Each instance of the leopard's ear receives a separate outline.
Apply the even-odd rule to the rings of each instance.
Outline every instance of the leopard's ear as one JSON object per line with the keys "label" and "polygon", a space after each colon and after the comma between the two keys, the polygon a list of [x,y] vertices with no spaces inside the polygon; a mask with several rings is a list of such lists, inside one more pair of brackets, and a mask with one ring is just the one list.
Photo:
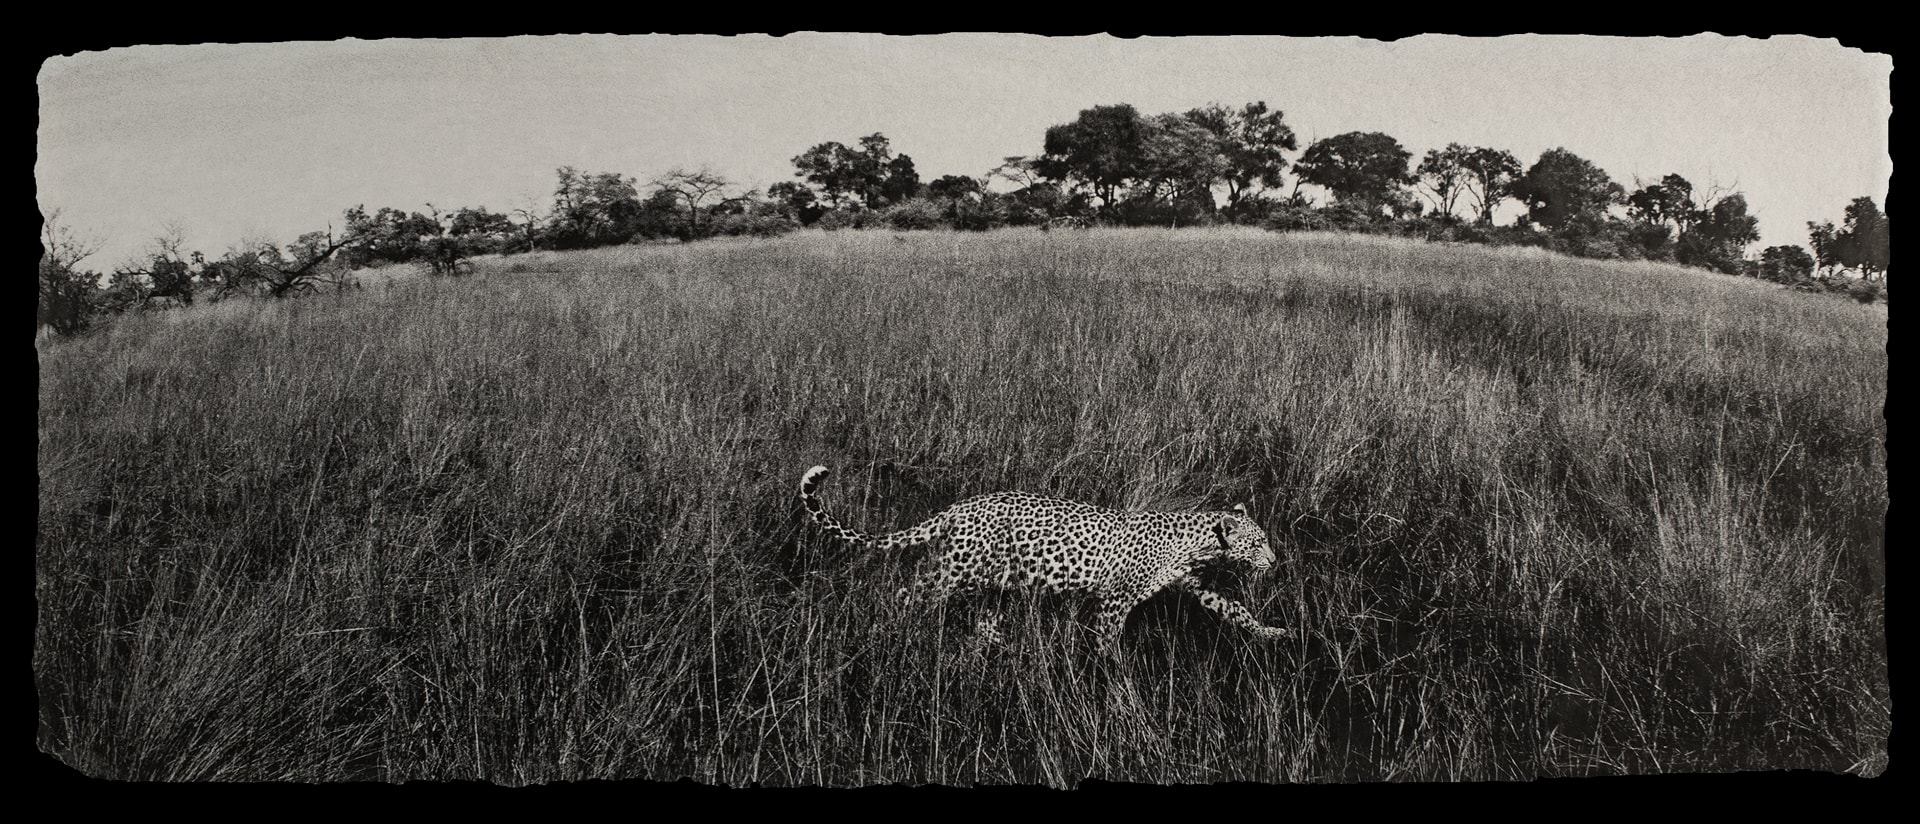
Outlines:
{"label": "leopard's ear", "polygon": [[1248,510],[1245,503],[1237,503],[1233,508],[1233,510],[1243,517],[1248,517]]}

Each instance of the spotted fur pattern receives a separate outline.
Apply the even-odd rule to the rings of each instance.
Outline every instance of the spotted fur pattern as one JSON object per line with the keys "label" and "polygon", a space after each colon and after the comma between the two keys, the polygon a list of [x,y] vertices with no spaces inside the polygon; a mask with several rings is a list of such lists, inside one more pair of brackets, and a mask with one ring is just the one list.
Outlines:
{"label": "spotted fur pattern", "polygon": [[915,527],[877,536],[846,528],[826,510],[814,491],[829,469],[815,465],[800,481],[800,501],[820,529],[841,542],[888,551],[935,543],[934,553],[902,595],[910,602],[939,600],[957,591],[1022,588],[1092,595],[1100,603],[1095,625],[1103,652],[1114,653],[1127,616],[1135,606],[1170,585],[1192,592],[1210,611],[1264,639],[1289,637],[1288,630],[1265,626],[1243,605],[1204,587],[1194,573],[1201,567],[1223,561],[1238,562],[1260,572],[1271,568],[1276,559],[1264,531],[1249,518],[1243,504],[1228,512],[1138,512],[1117,510],[1022,492],[997,492],[962,500]]}

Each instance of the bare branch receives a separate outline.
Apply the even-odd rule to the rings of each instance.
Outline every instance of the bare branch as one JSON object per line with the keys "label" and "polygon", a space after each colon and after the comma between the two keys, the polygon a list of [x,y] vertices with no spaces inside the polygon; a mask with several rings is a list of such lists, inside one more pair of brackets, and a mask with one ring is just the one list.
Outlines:
{"label": "bare branch", "polygon": [[63,207],[54,207],[44,215],[42,238],[43,253],[53,264],[70,269],[76,266],[79,262],[96,253],[104,243],[99,237],[80,235],[63,221]]}
{"label": "bare branch", "polygon": [[687,235],[688,239],[700,237],[699,222],[700,204],[702,200],[733,185],[730,181],[706,167],[693,171],[677,168],[653,179],[649,185],[660,191],[670,192],[686,202],[689,214]]}

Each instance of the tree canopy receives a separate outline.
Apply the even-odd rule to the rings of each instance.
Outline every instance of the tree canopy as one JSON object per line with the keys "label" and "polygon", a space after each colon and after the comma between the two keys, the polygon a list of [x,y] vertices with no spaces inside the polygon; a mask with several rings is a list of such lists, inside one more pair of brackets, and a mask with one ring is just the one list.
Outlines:
{"label": "tree canopy", "polygon": [[[1040,154],[1010,157],[978,177],[945,173],[925,183],[913,160],[877,131],[848,144],[823,141],[792,158],[795,179],[745,191],[711,169],[671,169],[641,186],[625,174],[558,167],[549,209],[530,198],[507,215],[469,206],[446,212],[426,203],[426,212],[356,206],[346,210],[343,231],[308,232],[283,248],[263,238],[239,243],[218,259],[182,254],[182,232],[114,269],[110,282],[78,265],[90,250],[49,213],[41,267],[41,321],[69,331],[83,327],[85,312],[192,302],[196,285],[214,284],[216,297],[241,289],[278,296],[311,289],[318,282],[346,283],[350,267],[421,260],[451,274],[472,254],[537,249],[572,249],[671,237],[687,241],[720,234],[775,235],[799,226],[988,229],[1001,226],[1087,225],[1092,219],[1125,225],[1193,225],[1224,219],[1276,229],[1382,232],[1440,240],[1535,245],[1581,256],[1665,260],[1782,280],[1857,269],[1868,280],[1884,278],[1890,262],[1889,219],[1870,197],[1853,199],[1839,227],[1830,221],[1808,223],[1811,252],[1777,245],[1750,259],[1746,251],[1758,238],[1758,223],[1743,194],[1709,185],[1704,192],[1677,173],[1627,192],[1598,166],[1562,147],[1547,150],[1527,168],[1509,151],[1454,142],[1426,151],[1412,170],[1413,153],[1385,133],[1352,131],[1315,141],[1290,163],[1298,139],[1281,111],[1259,100],[1235,107],[1217,104],[1147,116],[1128,103],[1092,106],[1045,130]],[[1526,204],[1526,215],[1512,226],[1494,226],[1495,210],[1511,198]],[[1298,191],[1302,183],[1324,188],[1333,203],[1317,208]],[[1289,171],[1295,180],[1290,198],[1269,197]]]}
{"label": "tree canopy", "polygon": [[684,201],[686,222],[685,228],[679,235],[683,240],[702,236],[699,220],[702,202],[712,196],[722,194],[733,183],[705,167],[697,170],[675,169],[654,179],[651,184],[657,192],[665,194],[677,205]]}
{"label": "tree canopy", "polygon": [[1044,152],[1034,165],[1041,175],[1052,180],[1077,182],[1087,185],[1105,208],[1110,208],[1117,200],[1117,191],[1140,175],[1146,126],[1136,109],[1128,103],[1108,106],[1097,106],[1081,111],[1074,122],[1049,127],[1045,133]]}
{"label": "tree canopy", "polygon": [[582,172],[570,166],[558,168],[553,211],[548,220],[547,242],[550,247],[559,249],[591,247],[625,242],[636,234],[641,205],[635,179],[611,172],[594,174]]}
{"label": "tree canopy", "polygon": [[1522,172],[1522,165],[1510,152],[1489,148],[1473,148],[1457,160],[1469,175],[1467,185],[1477,200],[1475,211],[1481,224],[1493,224],[1493,212],[1499,203],[1513,196],[1513,190]]}
{"label": "tree canopy", "polygon": [[1765,279],[1782,283],[1796,283],[1811,277],[1815,267],[1815,260],[1804,248],[1797,246],[1773,246],[1764,250],[1761,255],[1759,269],[1759,276]]}
{"label": "tree canopy", "polygon": [[1890,266],[1890,221],[1870,197],[1857,197],[1846,208],[1843,228],[1836,237],[1837,242],[1836,251],[1841,265],[1859,269],[1867,280],[1883,278]]}
{"label": "tree canopy", "polygon": [[1211,133],[1215,140],[1215,150],[1220,155],[1219,178],[1227,188],[1226,212],[1231,216],[1242,214],[1247,197],[1255,193],[1255,186],[1272,190],[1282,185],[1282,173],[1289,164],[1283,152],[1297,150],[1295,132],[1285,123],[1283,111],[1270,109],[1265,101],[1256,101],[1235,109],[1216,104],[1191,110],[1185,116],[1187,120]]}
{"label": "tree canopy", "polygon": [[1667,174],[1657,183],[1641,187],[1627,198],[1630,217],[1647,224],[1671,226],[1676,233],[1685,235],[1702,216],[1701,211],[1694,205],[1692,184],[1679,174]]}
{"label": "tree canopy", "polygon": [[1515,184],[1513,194],[1528,204],[1530,221],[1553,230],[1564,230],[1575,224],[1597,224],[1604,220],[1608,207],[1625,201],[1625,190],[1597,166],[1563,148],[1546,150]]}
{"label": "tree canopy", "polygon": [[795,175],[813,186],[833,210],[852,200],[872,210],[911,198],[917,193],[920,181],[910,156],[893,154],[888,139],[880,132],[859,139],[860,148],[856,150],[838,142],[819,143],[791,160],[796,168]]}
{"label": "tree canopy", "polygon": [[1313,142],[1294,166],[1301,180],[1327,188],[1342,203],[1373,213],[1399,202],[1403,187],[1415,182],[1407,167],[1412,154],[1391,136],[1377,132],[1350,132]]}

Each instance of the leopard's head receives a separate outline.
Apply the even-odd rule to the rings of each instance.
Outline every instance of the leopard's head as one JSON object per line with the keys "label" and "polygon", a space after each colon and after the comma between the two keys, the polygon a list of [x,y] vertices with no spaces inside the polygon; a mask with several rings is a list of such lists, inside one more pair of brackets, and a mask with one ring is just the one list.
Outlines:
{"label": "leopard's head", "polygon": [[1271,568],[1276,561],[1276,556],[1263,529],[1252,521],[1244,504],[1237,504],[1231,512],[1223,513],[1214,527],[1214,532],[1221,545],[1221,557],[1245,563],[1257,572],[1263,572]]}

